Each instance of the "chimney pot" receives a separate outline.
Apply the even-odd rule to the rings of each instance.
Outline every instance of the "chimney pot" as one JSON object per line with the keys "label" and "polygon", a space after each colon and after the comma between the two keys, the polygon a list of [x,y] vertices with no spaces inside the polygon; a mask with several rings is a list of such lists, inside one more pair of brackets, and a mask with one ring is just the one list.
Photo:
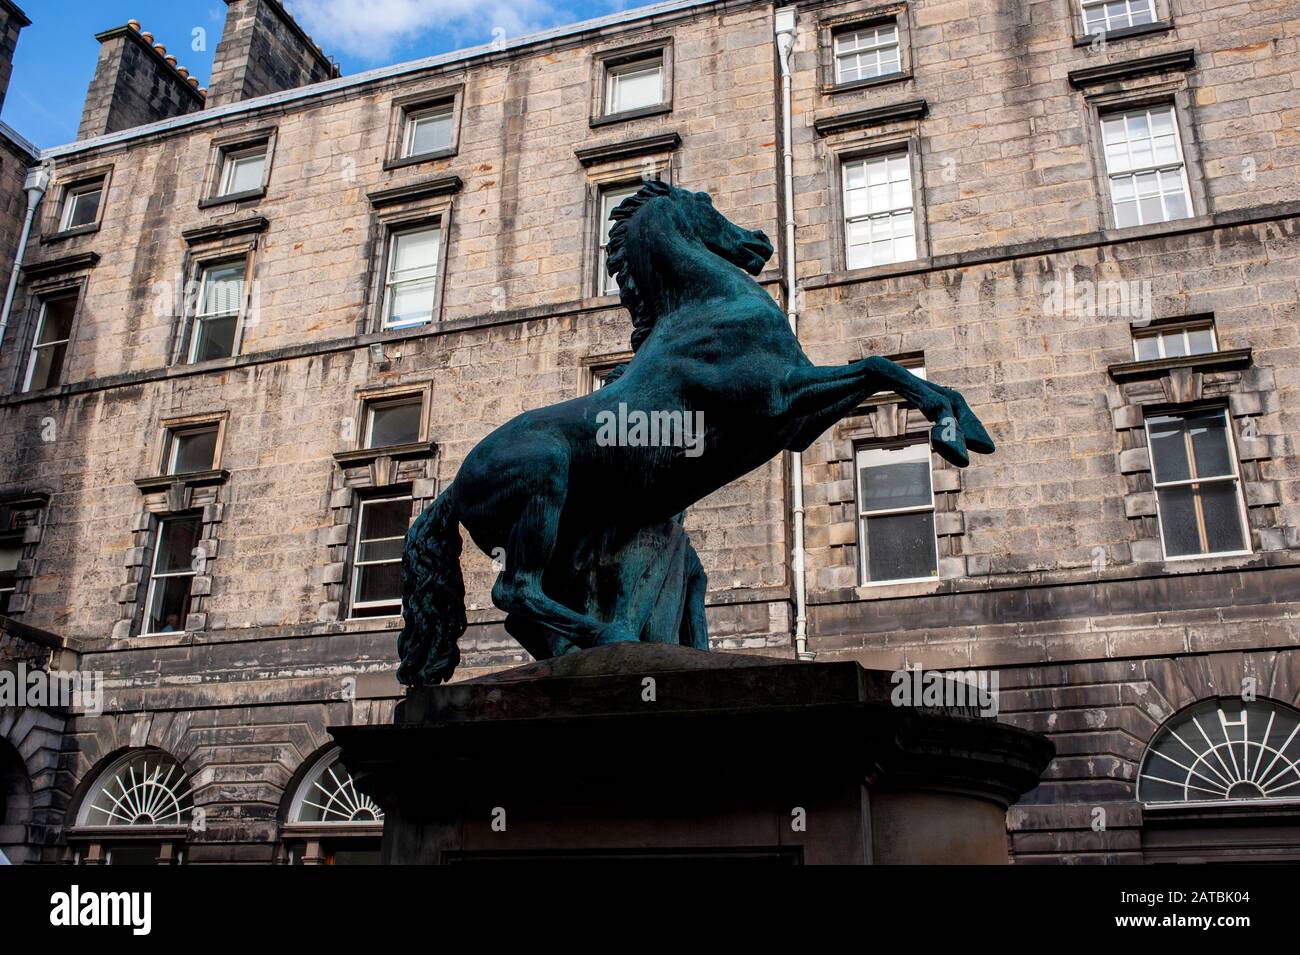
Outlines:
{"label": "chimney pot", "polygon": [[165,45],[161,44],[154,44],[154,50],[161,56],[166,56],[166,50]]}
{"label": "chimney pot", "polygon": [[193,76],[188,76],[187,80],[193,88],[198,89],[199,87],[199,81],[197,77]]}
{"label": "chimney pot", "polygon": [[127,25],[135,31],[139,32],[141,28],[141,25],[139,21],[134,19],[129,20]]}
{"label": "chimney pot", "polygon": [[146,31],[141,33],[142,39],[144,39],[146,43],[152,44],[154,40],[154,35],[151,33]]}
{"label": "chimney pot", "polygon": [[173,55],[168,55],[164,58],[171,66],[176,67],[177,63],[177,58]]}

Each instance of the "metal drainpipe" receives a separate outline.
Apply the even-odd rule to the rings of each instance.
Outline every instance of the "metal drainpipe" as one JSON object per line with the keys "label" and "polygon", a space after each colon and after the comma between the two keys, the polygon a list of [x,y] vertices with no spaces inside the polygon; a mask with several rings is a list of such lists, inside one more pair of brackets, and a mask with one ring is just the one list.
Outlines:
{"label": "metal drainpipe", "polygon": [[1,346],[7,329],[20,269],[37,208],[47,189],[50,179],[49,173],[44,166],[38,166],[28,172],[24,186],[27,196],[27,209],[16,252],[3,306],[0,310],[0,344]]}
{"label": "metal drainpipe", "polygon": [[[783,203],[785,211],[785,272],[787,315],[792,332],[798,337],[798,300],[796,284],[792,133],[792,84],[791,57],[795,39],[797,9],[792,5],[775,10],[774,28],[782,78]],[[795,615],[794,636],[796,657],[801,660],[812,660],[816,655],[807,650],[807,628],[802,453],[791,452],[793,545],[792,560],[795,594]]]}

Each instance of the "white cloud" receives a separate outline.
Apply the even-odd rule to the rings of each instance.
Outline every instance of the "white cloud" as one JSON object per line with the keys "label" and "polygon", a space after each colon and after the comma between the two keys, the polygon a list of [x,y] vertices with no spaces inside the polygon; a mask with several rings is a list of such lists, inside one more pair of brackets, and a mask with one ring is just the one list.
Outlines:
{"label": "white cloud", "polygon": [[548,0],[511,0],[507,2],[475,0],[297,0],[289,0],[287,5],[298,22],[326,51],[344,53],[375,63],[388,62],[394,48],[433,30],[452,43],[439,45],[441,49],[491,42],[497,29],[507,38],[544,28],[557,22],[557,16]]}

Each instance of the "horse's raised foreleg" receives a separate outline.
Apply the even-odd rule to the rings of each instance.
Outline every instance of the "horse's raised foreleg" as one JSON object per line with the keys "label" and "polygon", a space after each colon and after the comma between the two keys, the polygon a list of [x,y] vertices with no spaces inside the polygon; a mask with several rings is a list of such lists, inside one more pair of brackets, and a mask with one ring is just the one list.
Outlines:
{"label": "horse's raised foreleg", "polygon": [[894,391],[918,408],[934,424],[930,438],[937,452],[959,467],[968,464],[967,446],[981,453],[992,452],[993,443],[979,421],[958,392],[924,381],[893,361],[875,356],[841,366],[805,366],[790,370],[783,382],[779,400],[785,405],[777,411],[807,418],[788,446],[793,450],[804,450],[821,433],[871,395],[887,389]]}

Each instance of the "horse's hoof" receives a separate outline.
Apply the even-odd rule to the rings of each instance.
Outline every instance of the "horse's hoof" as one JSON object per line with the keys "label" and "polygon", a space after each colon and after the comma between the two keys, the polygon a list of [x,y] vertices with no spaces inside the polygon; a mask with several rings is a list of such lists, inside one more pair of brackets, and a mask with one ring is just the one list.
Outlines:
{"label": "horse's hoof", "polygon": [[604,645],[621,642],[638,642],[637,636],[622,626],[616,624],[612,624],[602,629],[596,640],[597,645]]}
{"label": "horse's hoof", "polygon": [[931,442],[935,451],[948,462],[960,468],[968,467],[969,457],[962,432],[956,424],[956,419],[950,414],[945,414],[933,423],[930,434]]}
{"label": "horse's hoof", "polygon": [[980,420],[970,408],[963,396],[954,389],[942,388],[956,413],[958,427],[963,435],[967,450],[982,454],[992,454],[996,449],[995,444]]}

